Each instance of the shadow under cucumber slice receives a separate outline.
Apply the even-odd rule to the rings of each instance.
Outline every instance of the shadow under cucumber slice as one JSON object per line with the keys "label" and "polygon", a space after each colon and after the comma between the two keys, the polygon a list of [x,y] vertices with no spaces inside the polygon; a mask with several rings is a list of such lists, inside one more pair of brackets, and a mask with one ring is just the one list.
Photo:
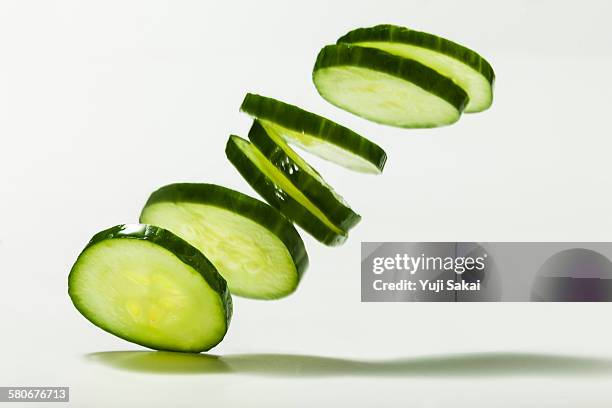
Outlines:
{"label": "shadow under cucumber slice", "polygon": [[152,349],[187,352],[197,352],[209,350],[222,340],[228,328],[232,312],[232,302],[226,283],[213,265],[200,251],[169,231],[155,226],[136,224],[128,224],[113,227],[98,233],[90,241],[78,257],[70,272],[68,280],[69,296],[79,312],[96,326],[123,339]]}
{"label": "shadow under cucumber slice", "polygon": [[268,204],[231,189],[211,184],[178,183],[165,186],[152,193],[142,211],[140,221],[158,225],[171,231],[190,243],[207,256],[227,282],[232,294],[255,299],[277,299],[291,294],[297,287],[301,277],[308,265],[308,257],[302,240],[292,223]]}
{"label": "shadow under cucumber slice", "polygon": [[349,169],[360,172],[378,174],[382,172],[387,157],[383,149],[374,143],[351,130],[330,120],[292,105],[269,97],[248,93],[239,109],[259,120],[265,129],[278,135],[288,142],[324,159]]}
{"label": "shadow under cucumber slice", "polygon": [[342,244],[347,239],[347,232],[336,225],[298,189],[293,185],[289,179],[278,169],[251,143],[237,136],[231,135],[226,145],[226,156],[252,188],[260,194],[267,202],[318,240],[323,243],[330,246]]}
{"label": "shadow under cucumber slice", "polygon": [[323,179],[321,175],[300,157],[274,130],[268,131],[255,119],[247,137],[255,147],[298,189],[336,225],[346,231],[358,223],[361,217],[351,209],[344,199]]}
{"label": "shadow under cucumber slice", "polygon": [[313,81],[320,95],[335,106],[377,123],[404,128],[426,128],[448,125],[457,121],[468,101],[468,94],[449,78],[414,60],[401,57],[376,49],[343,44],[325,46],[319,53],[313,71]]}

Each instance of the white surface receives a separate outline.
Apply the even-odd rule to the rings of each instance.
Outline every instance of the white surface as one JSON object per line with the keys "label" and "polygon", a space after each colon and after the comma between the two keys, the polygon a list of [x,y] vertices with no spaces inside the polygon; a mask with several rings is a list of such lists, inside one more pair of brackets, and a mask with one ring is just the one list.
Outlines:
{"label": "white surface", "polygon": [[[285,406],[540,407],[610,407],[609,374],[584,375],[584,365],[560,365],[557,374],[536,361],[523,371],[507,370],[504,358],[479,353],[504,351],[612,358],[610,304],[361,304],[359,300],[359,245],[362,240],[415,241],[612,240],[610,177],[612,172],[610,126],[612,54],[609,2],[365,1],[242,2],[4,1],[0,5],[0,298],[0,385],[70,385],[72,407]],[[269,363],[230,373],[176,375],[148,374],[116,369],[86,357],[88,353],[141,349],[98,330],[75,312],[66,293],[66,279],[71,263],[93,233],[115,224],[134,221],[152,189],[176,180],[214,182],[253,193],[224,157],[224,144],[230,132],[245,135],[250,121],[237,111],[245,91],[261,92],[324,114],[379,142],[390,155],[385,173],[379,177],[354,174],[333,165],[311,160],[364,217],[345,246],[328,249],[305,236],[312,264],[296,295],[272,303],[237,299],[230,333],[214,354],[230,356],[286,353],[366,360],[429,357],[443,359],[454,353],[476,353],[448,372],[426,362],[423,372],[406,367],[392,375],[358,368],[345,373],[323,363],[322,371],[290,358],[269,357]],[[316,94],[309,75],[318,49],[352,28],[390,21],[443,35],[474,48],[489,59],[497,73],[495,102],[488,112],[465,116],[457,125],[434,130],[403,130],[375,125],[330,106]],[[473,369],[479,357],[488,370]],[[306,375],[288,375],[287,369]]]}

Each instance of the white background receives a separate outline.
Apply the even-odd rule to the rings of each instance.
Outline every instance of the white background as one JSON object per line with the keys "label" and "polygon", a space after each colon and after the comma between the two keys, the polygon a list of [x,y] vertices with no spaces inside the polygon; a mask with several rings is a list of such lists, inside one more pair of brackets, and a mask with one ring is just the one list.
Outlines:
{"label": "white background", "polygon": [[[0,385],[70,385],[72,407],[262,406],[565,407],[609,407],[612,403],[608,358],[612,358],[611,305],[600,304],[361,304],[359,290],[360,241],[501,241],[528,240],[608,241],[612,239],[611,136],[612,8],[607,1],[346,1],[258,2],[146,1],[1,1],[0,8]],[[312,263],[297,293],[282,301],[264,302],[236,298],[234,318],[225,341],[212,351],[233,367],[229,373],[199,373],[207,359],[161,361],[163,374],[118,369],[108,351],[142,349],[95,328],[76,312],[67,295],[67,274],[74,260],[93,233],[118,223],[135,222],[149,192],[164,184],[181,181],[213,182],[255,194],[224,157],[224,145],[230,132],[245,136],[250,120],[237,110],[247,90],[292,102],[338,121],[381,144],[390,156],[382,177],[356,174],[312,158],[312,162],[364,218],[343,247],[325,248],[303,233]],[[453,126],[432,130],[402,130],[376,125],[335,108],[318,96],[309,78],[318,49],[353,28],[386,22],[404,25],[445,36],[477,50],[491,62],[497,74],[495,105],[485,113],[467,115]],[[190,367],[190,374],[173,373],[185,363]],[[351,361],[320,360],[316,357],[344,358]],[[567,359],[586,355],[597,360]],[[156,359],[156,355],[126,355]],[[532,358],[511,353],[534,353]]]}

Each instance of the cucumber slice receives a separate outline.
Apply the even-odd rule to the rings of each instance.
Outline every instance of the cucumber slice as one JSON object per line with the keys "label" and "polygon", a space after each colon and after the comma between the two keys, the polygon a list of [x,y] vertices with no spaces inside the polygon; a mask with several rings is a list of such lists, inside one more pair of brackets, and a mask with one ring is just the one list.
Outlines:
{"label": "cucumber slice", "polygon": [[226,156],[250,185],[256,191],[271,205],[276,208],[288,218],[293,221],[318,240],[327,245],[339,245],[347,239],[347,233],[336,225],[295,186],[291,182],[283,173],[271,163],[267,159],[253,144],[233,134],[228,140],[226,147]]}
{"label": "cucumber slice", "polygon": [[293,225],[276,210],[267,204],[236,191],[212,184],[185,184],[169,184],[154,192],[148,200],[140,216],[140,222],[158,225],[171,231],[192,244],[207,256],[226,280],[232,294],[257,299],[275,299],[290,295],[297,287],[300,279],[308,264],[308,257],[302,240]]}
{"label": "cucumber slice", "polygon": [[495,75],[491,66],[486,60],[473,50],[441,37],[431,34],[391,25],[380,25],[370,28],[360,28],[352,31],[339,39],[337,43],[347,43],[360,46],[376,48],[403,57],[413,59],[427,66],[452,79],[468,93],[469,100],[464,112],[480,112],[490,107],[493,99],[493,87]]}
{"label": "cucumber slice", "polygon": [[95,325],[121,338],[152,349],[188,352],[198,352],[210,349],[220,342],[227,331],[232,311],[232,301],[225,281],[204,255],[185,241],[166,230],[151,225],[130,224],[116,226],[96,234],[81,253],[71,270],[69,277],[69,296],[80,313]]}
{"label": "cucumber slice", "polygon": [[268,97],[247,93],[240,109],[244,112],[259,120],[268,133],[280,136],[287,142],[295,145],[322,158],[358,172],[378,174],[382,172],[387,156],[383,149],[379,146],[349,129],[330,120],[292,105]]}
{"label": "cucumber slice", "polygon": [[273,132],[267,132],[256,119],[249,132],[248,136],[251,142],[277,169],[317,207],[326,214],[331,222],[346,231],[360,221],[361,217],[353,211],[342,197],[336,193],[330,185],[326,183],[320,174],[303,160],[280,136]]}
{"label": "cucumber slice", "polygon": [[424,128],[442,126],[456,122],[468,100],[467,93],[449,78],[418,62],[375,49],[342,44],[325,46],[319,53],[313,71],[313,81],[320,95],[333,104],[354,114],[378,123],[405,128]]}

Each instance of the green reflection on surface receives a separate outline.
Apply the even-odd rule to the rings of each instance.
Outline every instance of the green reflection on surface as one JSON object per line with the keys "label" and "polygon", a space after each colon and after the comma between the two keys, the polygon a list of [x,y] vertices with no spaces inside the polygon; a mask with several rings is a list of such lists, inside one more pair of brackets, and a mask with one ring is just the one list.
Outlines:
{"label": "green reflection on surface", "polygon": [[367,376],[376,377],[457,377],[543,376],[608,375],[612,374],[612,360],[572,356],[544,354],[514,353],[480,353],[418,357],[377,361],[357,360],[305,355],[273,354],[250,354],[219,356],[204,354],[195,354],[149,351],[118,351],[93,353],[86,355],[87,359],[118,369],[148,373],[173,374],[225,374],[229,373],[281,377]]}

